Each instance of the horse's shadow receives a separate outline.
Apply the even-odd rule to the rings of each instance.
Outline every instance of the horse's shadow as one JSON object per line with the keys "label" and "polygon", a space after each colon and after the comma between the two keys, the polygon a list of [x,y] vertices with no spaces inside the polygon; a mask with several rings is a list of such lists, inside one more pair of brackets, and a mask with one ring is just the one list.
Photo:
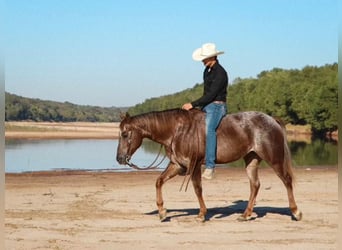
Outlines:
{"label": "horse's shadow", "polygon": [[[208,208],[207,214],[206,216],[206,220],[209,220],[213,218],[218,219],[228,217],[234,214],[242,214],[247,207],[248,201],[237,200],[233,202],[233,205],[226,206],[224,207],[220,207]],[[294,219],[290,210],[288,207],[261,207],[255,206],[253,212],[258,216],[252,217],[251,221],[257,219],[255,218],[260,218],[264,217],[268,213],[290,216],[293,220]],[[196,215],[199,213],[199,209],[189,208],[187,209],[167,209],[168,215],[164,222],[171,221],[172,218],[182,217],[187,216]],[[149,215],[154,215],[158,214],[158,209],[144,214]]]}

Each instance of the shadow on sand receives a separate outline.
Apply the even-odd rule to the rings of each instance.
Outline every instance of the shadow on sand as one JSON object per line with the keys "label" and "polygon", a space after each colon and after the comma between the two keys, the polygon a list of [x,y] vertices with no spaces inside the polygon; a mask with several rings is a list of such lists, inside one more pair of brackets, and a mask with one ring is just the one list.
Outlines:
{"label": "shadow on sand", "polygon": [[[234,214],[242,214],[247,206],[248,201],[237,200],[233,202],[233,205],[223,207],[219,207],[209,208],[206,216],[206,220],[209,220],[213,218],[218,219],[228,217]],[[263,218],[266,214],[270,213],[282,215],[287,215],[293,219],[290,209],[287,207],[283,207],[279,208],[275,207],[261,207],[255,206],[253,212],[257,215],[250,220],[254,220],[257,218]],[[199,208],[193,209],[186,208],[188,209],[167,209],[168,217],[162,222],[169,222],[173,218],[188,216],[193,216],[199,214]],[[144,214],[149,215],[158,215],[158,209]]]}

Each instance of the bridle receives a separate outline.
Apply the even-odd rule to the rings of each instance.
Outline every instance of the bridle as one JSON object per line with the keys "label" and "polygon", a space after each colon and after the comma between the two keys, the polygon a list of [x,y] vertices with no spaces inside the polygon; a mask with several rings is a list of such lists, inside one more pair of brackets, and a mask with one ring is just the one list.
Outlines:
{"label": "bridle", "polygon": [[126,159],[126,164],[130,166],[132,168],[138,170],[146,170],[157,169],[159,167],[166,157],[166,154],[164,154],[163,158],[160,160],[158,164],[154,165],[156,161],[157,161],[159,157],[163,146],[161,144],[160,147],[158,154],[155,159],[149,166],[145,167],[139,167],[136,165],[132,163],[128,160],[128,155]]}
{"label": "bridle", "polygon": [[[125,159],[125,164],[129,166],[134,169],[139,170],[147,170],[156,169],[159,167],[166,157],[166,154],[164,154],[163,158],[157,163],[159,164],[154,165],[157,161],[161,153],[161,152],[163,145],[160,145],[160,148],[158,153],[155,159],[154,160],[149,166],[145,167],[140,167],[129,161],[130,156],[127,155]],[[132,138],[131,140],[132,135],[132,131],[129,131],[128,134],[128,147],[127,152],[129,152],[131,146]],[[120,136],[121,138],[121,135]]]}

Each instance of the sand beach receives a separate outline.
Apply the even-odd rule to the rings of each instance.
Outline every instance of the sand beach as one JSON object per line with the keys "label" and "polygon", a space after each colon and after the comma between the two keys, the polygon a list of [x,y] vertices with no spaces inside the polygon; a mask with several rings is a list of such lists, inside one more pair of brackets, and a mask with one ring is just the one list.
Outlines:
{"label": "sand beach", "polygon": [[291,220],[285,187],[271,169],[265,166],[260,169],[261,186],[254,210],[254,219],[246,222],[237,221],[238,216],[244,211],[249,195],[249,183],[244,170],[235,168],[218,168],[216,178],[211,181],[203,181],[204,197],[208,210],[207,222],[201,224],[195,220],[199,206],[191,185],[186,192],[179,190],[184,177],[176,177],[165,184],[163,191],[164,195],[164,204],[168,211],[169,218],[164,222],[159,221],[155,203],[155,181],[160,172],[149,172],[137,171],[121,173],[115,172],[55,171],[14,174],[6,174],[5,209],[5,227],[6,249],[166,249],[337,249],[338,209],[338,168],[321,166],[316,168],[295,168],[296,179],[295,194],[298,206],[304,212],[302,221]]}

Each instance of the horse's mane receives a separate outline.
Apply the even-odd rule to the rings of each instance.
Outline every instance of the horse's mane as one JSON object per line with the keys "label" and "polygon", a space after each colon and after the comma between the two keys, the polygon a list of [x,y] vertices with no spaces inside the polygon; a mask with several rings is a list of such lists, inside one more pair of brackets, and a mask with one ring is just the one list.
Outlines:
{"label": "horse's mane", "polygon": [[178,109],[171,109],[160,111],[153,111],[146,113],[136,115],[131,117],[131,123],[140,128],[144,128],[149,131],[156,130],[160,131],[160,128],[165,128],[162,130],[174,128],[181,122],[183,123],[186,122],[190,122],[193,117],[197,114],[203,112],[196,109],[189,111],[177,108]]}

